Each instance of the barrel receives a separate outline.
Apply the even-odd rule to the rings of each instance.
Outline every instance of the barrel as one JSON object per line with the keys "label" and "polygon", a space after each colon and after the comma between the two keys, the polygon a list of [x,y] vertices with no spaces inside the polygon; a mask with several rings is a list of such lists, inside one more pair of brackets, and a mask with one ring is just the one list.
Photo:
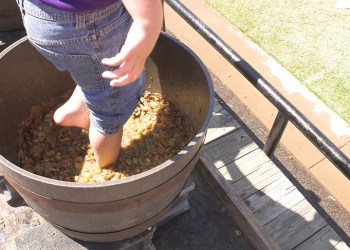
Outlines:
{"label": "barrel", "polygon": [[163,163],[147,171],[122,179],[99,183],[82,183],[68,182],[51,179],[33,174],[19,167],[17,153],[18,149],[17,134],[21,122],[30,111],[31,107],[63,93],[74,86],[71,77],[67,73],[58,71],[32,47],[26,38],[20,39],[0,54],[0,79],[2,79],[0,98],[0,115],[2,119],[0,129],[1,146],[0,153],[0,172],[34,210],[46,220],[62,232],[71,237],[85,241],[106,242],[126,239],[134,236],[146,230],[157,223],[177,199],[186,181],[199,158],[208,125],[213,109],[214,93],[211,78],[206,68],[197,56],[185,45],[166,33],[162,33],[146,64],[147,80],[146,89],[152,92],[158,92],[165,96],[193,124],[194,136],[190,142],[177,154]]}
{"label": "barrel", "polygon": [[21,14],[18,6],[17,5],[16,0],[0,0],[0,32],[5,31],[10,31],[14,30],[23,29],[23,26]]}

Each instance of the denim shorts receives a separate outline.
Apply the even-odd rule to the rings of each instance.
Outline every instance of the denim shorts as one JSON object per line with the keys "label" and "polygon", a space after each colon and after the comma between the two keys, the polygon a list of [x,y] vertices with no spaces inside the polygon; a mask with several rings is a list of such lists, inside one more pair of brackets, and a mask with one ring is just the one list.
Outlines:
{"label": "denim shorts", "polygon": [[144,90],[145,73],[138,79],[132,83],[121,87],[110,87],[110,79],[106,79],[101,76],[103,71],[116,69],[102,64],[101,59],[115,56],[121,49],[133,20],[120,1],[104,9],[93,11],[76,13],[58,10],[42,3],[37,0],[18,0],[27,34],[29,40],[40,53],[55,65],[57,69],[69,71],[73,80],[80,88],[84,102],[90,111],[90,123],[100,132],[106,134],[112,134],[118,131],[132,114],[137,105],[138,101]]}

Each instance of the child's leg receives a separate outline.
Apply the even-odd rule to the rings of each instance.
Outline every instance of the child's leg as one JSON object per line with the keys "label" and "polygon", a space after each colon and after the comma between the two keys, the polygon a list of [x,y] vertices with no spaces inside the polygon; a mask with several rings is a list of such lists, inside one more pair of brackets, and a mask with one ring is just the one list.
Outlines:
{"label": "child's leg", "polygon": [[59,108],[58,108],[54,114],[54,120],[58,125],[65,126],[73,126],[83,128],[87,130],[89,129],[90,122],[89,118],[90,112],[83,101],[79,87],[77,86],[68,101]]}
{"label": "child's leg", "polygon": [[107,134],[103,134],[98,131],[92,126],[89,129],[90,121],[89,117],[90,113],[83,101],[81,97],[80,90],[76,87],[72,95],[67,102],[57,109],[54,115],[54,120],[58,125],[65,126],[73,126],[83,128],[89,130],[89,136],[90,142],[92,147],[94,151],[95,158],[97,163],[99,167],[105,167],[116,162],[118,158],[121,145],[122,133],[123,130],[121,129],[116,133],[111,135]]}
{"label": "child's leg", "polygon": [[123,129],[121,128],[117,133],[113,134],[103,134],[98,131],[91,125],[89,132],[89,137],[91,145],[94,151],[94,155],[98,166],[102,168],[115,163],[118,159],[121,146],[121,142]]}
{"label": "child's leg", "polygon": [[[100,167],[104,167],[116,161],[119,155],[123,125],[130,116],[137,105],[138,101],[137,97],[141,95],[143,90],[144,76],[131,84],[121,87],[111,87],[110,80],[102,77],[100,73],[111,69],[101,63],[102,58],[114,56],[119,51],[125,40],[126,35],[133,21],[120,0],[105,9],[95,11],[93,15],[82,13],[76,13],[58,10],[44,4],[40,4],[35,0],[25,0],[24,5],[25,13],[24,18],[27,34],[35,48],[56,66],[61,71],[67,70],[78,86],[68,101],[54,113],[54,119],[59,125],[81,127],[89,130],[90,143],[95,152],[96,160]],[[90,36],[95,33],[101,34],[97,36]]]}

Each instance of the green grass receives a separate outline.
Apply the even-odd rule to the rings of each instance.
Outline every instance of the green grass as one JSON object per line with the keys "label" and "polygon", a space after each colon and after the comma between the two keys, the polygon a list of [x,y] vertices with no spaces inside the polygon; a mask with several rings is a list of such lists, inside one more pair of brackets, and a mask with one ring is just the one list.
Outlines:
{"label": "green grass", "polygon": [[350,123],[350,9],[335,9],[335,0],[218,0],[205,0],[231,23],[249,37],[265,51],[282,65],[330,108],[346,121]]}

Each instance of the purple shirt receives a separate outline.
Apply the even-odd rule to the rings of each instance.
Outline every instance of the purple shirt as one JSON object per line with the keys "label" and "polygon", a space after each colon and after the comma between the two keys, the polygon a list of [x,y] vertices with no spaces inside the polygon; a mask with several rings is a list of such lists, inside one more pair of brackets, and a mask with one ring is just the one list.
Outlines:
{"label": "purple shirt", "polygon": [[115,3],[119,1],[120,0],[38,0],[48,5],[61,10],[68,11],[77,12],[90,11],[99,9],[104,8]]}

